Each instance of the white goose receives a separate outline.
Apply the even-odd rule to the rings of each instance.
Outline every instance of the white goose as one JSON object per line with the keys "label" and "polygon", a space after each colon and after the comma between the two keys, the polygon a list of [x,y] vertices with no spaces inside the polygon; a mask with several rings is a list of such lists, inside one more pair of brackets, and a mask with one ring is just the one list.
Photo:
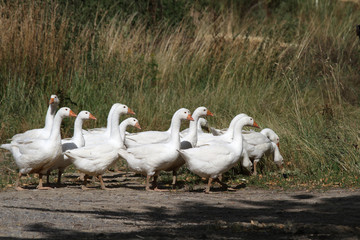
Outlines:
{"label": "white goose", "polygon": [[219,175],[227,171],[236,164],[240,158],[243,149],[242,144],[243,140],[241,131],[242,131],[243,126],[247,125],[251,126],[258,127],[255,121],[250,117],[243,117],[236,123],[234,135],[233,139],[231,143],[223,142],[219,142],[215,144],[211,144],[193,148],[182,150],[178,150],[184,159],[190,171],[200,176],[208,179],[208,185],[204,193],[209,193],[212,181],[214,180],[220,183],[222,186],[227,188],[227,185],[218,179]]}
{"label": "white goose", "polygon": [[[120,104],[121,103],[115,103],[111,108],[108,115],[107,122],[107,127],[105,128],[97,128],[86,131],[83,130],[83,134],[85,141],[85,146],[91,146],[99,144],[101,144],[105,141],[110,137],[111,129],[112,115],[114,114],[115,110]],[[126,107],[127,111],[128,110],[127,114],[135,114],[131,109]],[[126,105],[122,105],[124,109],[124,107]]]}
{"label": "white goose", "polygon": [[12,141],[16,141],[25,139],[29,139],[36,138],[45,139],[49,137],[53,125],[54,119],[55,114],[59,104],[59,98],[55,95],[51,95],[47,112],[45,120],[45,124],[44,128],[39,129],[35,129],[29,130],[23,133],[21,133],[14,135],[11,139]]}
{"label": "white goose", "polygon": [[[82,133],[82,129],[83,121],[86,120],[91,119],[96,120],[96,116],[95,118],[89,111],[83,110],[78,115],[75,120],[74,125],[74,133],[72,138],[64,139],[61,140],[62,146],[62,152],[72,149],[83,147],[85,146],[85,140]],[[47,173],[48,177],[51,171],[54,170],[58,169],[58,176],[57,183],[60,184],[61,182],[61,176],[64,171],[71,163],[67,156],[63,155],[62,155],[54,165]],[[48,183],[49,183],[49,179],[48,178]]]}
{"label": "white goose", "polygon": [[[125,105],[119,104],[114,110],[112,115],[110,127],[111,129],[109,138],[104,138],[102,143],[95,146],[87,146],[71,150],[67,150],[64,154],[68,157],[78,170],[85,173],[84,182],[82,189],[86,190],[87,176],[97,176],[100,181],[101,185],[101,189],[106,189],[102,178],[102,174],[119,158],[118,151],[124,146],[122,140],[119,128],[119,119],[120,115],[125,114],[132,111]],[[139,122],[130,121],[136,126]]]}
{"label": "white goose", "polygon": [[225,133],[221,135],[217,136],[212,135],[211,133],[207,133],[199,134],[198,137],[198,146],[200,146],[212,141],[225,141],[229,142],[232,140],[234,133],[235,126],[237,121],[242,118],[248,116],[247,114],[242,113],[235,116],[230,123],[229,127]]}
{"label": "white goose", "polygon": [[182,108],[176,111],[172,118],[170,131],[171,131],[169,140],[165,142],[158,143],[152,144],[147,144],[126,149],[119,150],[119,155],[126,160],[130,169],[136,172],[146,175],[146,190],[150,190],[149,183],[151,176],[154,176],[154,180],[153,185],[155,191],[160,191],[157,187],[157,178],[160,171],[169,168],[177,159],[179,155],[178,151],[180,148],[180,141],[179,132],[182,120],[193,120],[188,109]]}
{"label": "white goose", "polygon": [[0,146],[2,148],[6,149],[10,149],[11,152],[19,169],[18,177],[15,185],[15,189],[19,190],[23,190],[19,185],[20,178],[24,174],[35,173],[39,173],[39,180],[38,189],[49,189],[44,187],[43,186],[42,177],[55,162],[58,158],[62,156],[62,150],[60,128],[63,117],[76,116],[76,115],[71,109],[67,107],[63,107],[56,113],[50,135],[47,139],[26,139],[15,141],[9,144],[4,144]]}
{"label": "white goose", "polygon": [[279,136],[271,129],[267,128],[259,132],[252,132],[245,134],[243,134],[245,149],[250,159],[255,163],[253,164],[254,168],[253,175],[257,175],[257,170],[256,168],[257,164],[263,156],[267,156],[273,153],[274,155],[274,161],[278,166],[282,166],[283,162],[283,158],[280,153],[279,148]]}
{"label": "white goose", "polygon": [[[197,143],[198,127],[198,122],[200,117],[205,116],[213,116],[213,114],[205,107],[199,107],[193,112],[192,116],[194,120],[195,121],[190,121],[188,133],[184,136],[180,138],[180,149],[186,149],[196,147]],[[179,155],[176,161],[174,161],[172,165],[168,167],[165,171],[172,171],[173,175],[173,181],[172,183],[173,187],[176,183],[177,179],[177,172],[181,166],[185,164],[185,160]]]}

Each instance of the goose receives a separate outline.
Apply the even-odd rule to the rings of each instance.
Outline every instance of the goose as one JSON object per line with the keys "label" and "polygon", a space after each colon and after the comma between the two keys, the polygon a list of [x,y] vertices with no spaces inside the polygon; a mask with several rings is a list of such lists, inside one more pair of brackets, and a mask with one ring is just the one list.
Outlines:
{"label": "goose", "polygon": [[236,123],[234,131],[234,137],[230,143],[224,141],[214,144],[210,144],[194,148],[179,150],[180,154],[184,159],[189,170],[194,173],[200,176],[208,179],[208,184],[205,193],[210,193],[210,189],[212,181],[214,180],[220,183],[222,186],[227,188],[227,185],[218,179],[219,175],[227,171],[236,164],[239,160],[243,149],[242,144],[243,140],[241,130],[246,125],[256,127],[258,127],[257,123],[250,117],[244,117],[239,120]]}
{"label": "goose", "polygon": [[[67,150],[78,148],[85,146],[85,140],[82,133],[82,129],[83,121],[86,120],[91,119],[96,120],[96,117],[89,112],[90,111],[82,110],[77,116],[74,123],[74,133],[72,138],[63,139],[61,140],[62,146],[62,152],[65,152]],[[49,182],[49,175],[52,170],[58,169],[58,176],[57,183],[61,185],[61,178],[62,174],[64,171],[71,163],[67,156],[62,155],[54,165],[54,166],[49,169],[47,173],[48,178],[47,179],[48,184]]]}
{"label": "goose", "polygon": [[[207,131],[208,133],[209,131],[208,121],[204,118],[200,118],[198,119],[197,130],[198,134],[201,134],[205,132],[203,130]],[[184,130],[180,132],[180,137],[182,138],[189,133],[189,128],[188,128],[184,129]]]}
{"label": "goose", "polygon": [[[124,147],[121,137],[119,126],[119,120],[120,116],[129,112],[133,111],[125,105],[121,104],[117,104],[119,105],[115,108],[111,117],[110,130],[110,138],[104,138],[101,144],[91,146],[87,146],[70,150],[65,151],[64,155],[65,154],[79,171],[85,173],[84,182],[82,186],[83,191],[87,189],[86,187],[87,181],[88,176],[96,176],[100,181],[101,189],[106,190],[102,177],[102,174],[119,158],[118,151],[119,150]],[[134,125],[139,127],[138,122],[131,121]]]}
{"label": "goose", "polygon": [[254,170],[252,175],[257,175],[257,170],[256,168],[257,164],[263,156],[267,156],[273,153],[274,161],[278,166],[282,166],[283,162],[283,158],[280,153],[279,148],[279,137],[272,129],[266,128],[259,132],[252,132],[245,134],[243,134],[245,149],[250,159],[254,162],[253,166]]}
{"label": "goose", "polygon": [[58,110],[55,116],[53,125],[51,131],[50,136],[46,139],[26,139],[15,141],[9,144],[4,144],[0,146],[2,148],[10,150],[19,169],[19,172],[15,187],[16,190],[23,190],[23,188],[19,187],[19,182],[23,174],[39,173],[39,183],[37,187],[39,189],[50,189],[43,187],[42,177],[52,166],[58,158],[62,156],[62,150],[60,129],[61,123],[63,118],[68,117],[76,117],[76,115],[71,109],[67,107],[63,107]]}
{"label": "goose", "polygon": [[177,159],[179,155],[178,151],[180,148],[180,140],[179,133],[182,120],[188,120],[192,121],[194,120],[190,114],[189,110],[185,108],[181,108],[175,112],[172,118],[170,132],[170,138],[166,142],[147,144],[142,145],[119,150],[119,155],[124,159],[125,159],[130,169],[138,173],[146,175],[146,185],[145,189],[150,191],[149,181],[152,176],[154,177],[153,185],[154,191],[161,191],[157,185],[157,178],[160,171],[169,168]]}
{"label": "goose", "polygon": [[[200,118],[200,117],[207,116],[213,116],[213,112],[212,114],[207,108],[202,106],[203,107],[199,107],[193,112],[192,117],[195,121],[190,121],[188,133],[184,136],[180,138],[180,149],[184,149],[196,147],[197,143],[198,126],[198,122]],[[174,188],[175,185],[177,180],[177,172],[181,166],[185,164],[185,162],[181,156],[179,155],[176,161],[174,161],[172,165],[168,167],[165,171],[172,171],[173,175],[173,180],[172,184]]]}
{"label": "goose", "polygon": [[203,133],[198,135],[198,143],[196,143],[200,146],[212,141],[225,141],[229,142],[232,140],[234,133],[234,129],[237,121],[242,118],[248,116],[247,114],[242,113],[235,116],[230,123],[229,127],[225,133],[221,135],[217,136],[215,136],[210,133]]}
{"label": "goose", "polygon": [[45,124],[44,128],[36,129],[32,129],[25,132],[14,135],[11,139],[12,141],[16,141],[25,139],[29,139],[36,138],[44,139],[49,138],[52,127],[54,121],[54,117],[60,101],[57,95],[51,95],[47,112],[45,120]]}
{"label": "goose", "polygon": [[[105,128],[101,128],[95,129],[88,131],[83,131],[83,135],[85,140],[85,146],[90,146],[100,144],[110,137],[111,129],[112,116],[119,105],[120,103],[117,103],[113,104],[109,112],[107,120],[107,127]],[[127,114],[130,114],[134,115],[135,114],[131,109],[126,106],[127,111],[128,110]],[[124,108],[125,105],[121,104]]]}

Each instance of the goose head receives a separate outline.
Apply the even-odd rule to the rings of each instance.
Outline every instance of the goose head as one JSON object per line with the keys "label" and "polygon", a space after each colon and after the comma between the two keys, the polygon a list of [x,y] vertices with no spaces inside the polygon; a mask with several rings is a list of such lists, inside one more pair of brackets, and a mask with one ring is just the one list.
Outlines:
{"label": "goose head", "polygon": [[127,106],[123,104],[118,103],[116,109],[113,111],[115,111],[119,114],[128,114],[135,115],[135,112],[134,112]]}
{"label": "goose head", "polygon": [[181,120],[185,120],[194,121],[194,119],[192,118],[190,110],[189,110],[185,108],[182,108],[178,110],[175,115],[176,116]]}
{"label": "goose head", "polygon": [[56,105],[57,106],[60,102],[59,97],[58,99],[57,95],[51,95],[49,103],[49,105]]}
{"label": "goose head", "polygon": [[269,128],[266,128],[262,130],[261,133],[268,137],[269,140],[273,142],[279,147],[279,137],[273,130]]}
{"label": "goose head", "polygon": [[97,120],[95,116],[90,113],[89,111],[84,110],[82,111],[78,114],[78,118],[79,118],[84,120],[89,119]]}
{"label": "goose head", "polygon": [[57,113],[58,116],[59,114],[62,118],[67,117],[74,117],[78,116],[69,108],[67,107],[63,107],[59,109]]}
{"label": "goose head", "polygon": [[243,126],[250,126],[258,128],[260,127],[258,125],[253,118],[248,116],[245,116],[243,117],[237,121],[236,125],[236,129],[237,128],[242,125]]}
{"label": "goose head", "polygon": [[137,119],[132,117],[128,118],[125,120],[129,123],[128,124],[136,128],[141,129],[140,125]]}
{"label": "goose head", "polygon": [[207,108],[202,106],[203,107],[199,107],[194,111],[193,115],[197,116],[201,117],[200,116],[202,117],[203,116],[214,116],[213,113],[210,112]]}

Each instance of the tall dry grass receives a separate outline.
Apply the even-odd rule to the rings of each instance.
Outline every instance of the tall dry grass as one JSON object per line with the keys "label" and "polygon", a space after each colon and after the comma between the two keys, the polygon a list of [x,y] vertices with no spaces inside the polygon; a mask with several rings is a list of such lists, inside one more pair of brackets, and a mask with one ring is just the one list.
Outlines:
{"label": "tall dry grass", "polygon": [[[77,25],[66,11],[58,11],[57,3],[47,4],[39,2],[8,4],[2,4],[0,10],[0,28],[1,125],[0,134],[2,141],[15,133],[42,126],[47,106],[46,102],[51,93],[59,94],[63,105],[67,105],[76,111],[87,109],[98,117],[97,126],[105,126],[108,110],[114,102],[122,102],[134,109],[144,130],[168,128],[172,114],[180,107],[186,107],[192,110],[201,105],[207,106],[216,116],[208,120],[211,126],[226,128],[233,116],[243,112],[254,117],[261,127],[269,127],[275,130],[281,138],[281,150],[288,169],[298,177],[306,178],[327,175],[342,177],[355,177],[359,172],[358,132],[357,121],[359,117],[359,41],[354,32],[359,16],[359,6],[336,1],[321,1],[316,7],[312,1],[300,1],[294,14],[280,20],[277,16],[260,20],[250,14],[242,18],[229,9],[218,16],[209,11],[191,11],[186,19],[175,27],[162,23],[150,28],[145,22],[136,20],[136,14],[126,18],[118,16],[107,22],[98,18],[85,25]],[[66,121],[63,125],[64,135],[71,135],[72,122]],[[274,164],[267,162],[265,167],[270,171],[275,170]],[[94,123],[84,127],[95,127]]]}

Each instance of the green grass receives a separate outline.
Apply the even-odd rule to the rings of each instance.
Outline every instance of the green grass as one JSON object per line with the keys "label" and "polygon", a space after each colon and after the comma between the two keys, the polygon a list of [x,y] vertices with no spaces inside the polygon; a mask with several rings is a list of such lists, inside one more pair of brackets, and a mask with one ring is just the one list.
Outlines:
{"label": "green grass", "polygon": [[[210,8],[182,7],[182,12],[170,21],[166,15],[155,24],[141,15],[144,9],[136,14],[125,15],[121,12],[101,18],[104,14],[103,9],[86,21],[82,18],[76,22],[77,14],[72,14],[71,6],[64,10],[64,6],[44,1],[26,4],[18,3],[1,3],[0,50],[0,138],[2,143],[16,133],[43,126],[48,99],[51,94],[59,94],[62,106],[68,106],[76,112],[86,109],[93,113],[98,119],[97,123],[88,123],[83,127],[105,126],[108,112],[113,103],[118,102],[126,104],[135,111],[143,130],[157,129],[164,130],[168,128],[173,113],[183,106],[193,111],[197,106],[206,106],[216,115],[208,120],[210,125],[219,128],[227,127],[233,116],[243,112],[253,117],[260,126],[272,128],[280,137],[281,153],[290,176],[288,180],[282,180],[276,173],[277,169],[270,161],[266,161],[262,178],[248,178],[249,184],[267,187],[266,182],[274,181],[281,186],[295,187],[299,184],[315,184],[322,186],[322,179],[345,186],[358,186],[359,164],[360,155],[357,147],[359,143],[358,120],[360,116],[359,53],[359,40],[355,34],[355,27],[360,16],[359,5],[337,1],[320,1],[317,7],[313,1],[270,1],[271,15],[267,17],[263,8],[238,4],[232,8],[227,5],[209,5]],[[73,123],[70,119],[62,125],[64,138],[72,135]],[[16,171],[16,166],[9,159],[2,163],[2,169],[10,168]],[[7,178],[5,170],[0,185],[11,183],[13,177]],[[230,173],[230,180],[247,177],[241,174]],[[184,178],[190,174],[184,170]]]}

